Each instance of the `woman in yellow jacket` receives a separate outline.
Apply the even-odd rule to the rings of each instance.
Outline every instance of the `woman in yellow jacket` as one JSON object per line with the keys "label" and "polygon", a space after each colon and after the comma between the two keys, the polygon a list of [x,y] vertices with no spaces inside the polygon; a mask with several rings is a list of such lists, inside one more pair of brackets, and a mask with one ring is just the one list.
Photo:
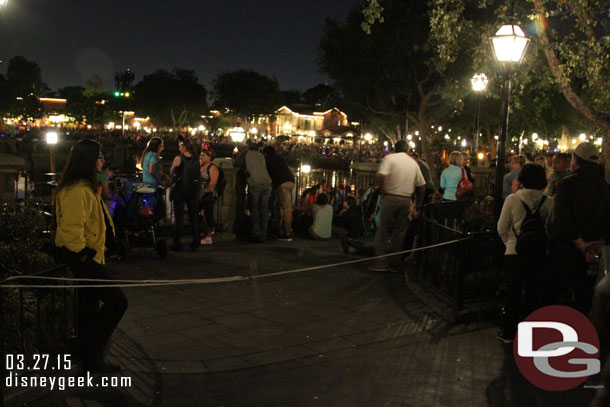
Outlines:
{"label": "woman in yellow jacket", "polygon": [[[97,173],[101,172],[104,161],[99,143],[91,140],[81,140],[72,148],[65,168],[57,188],[56,207],[57,228],[55,242],[56,246],[63,248],[69,266],[75,278],[110,279],[105,266],[105,248],[106,236],[114,237],[114,227],[101,194],[101,189],[97,181]],[[121,368],[104,361],[102,352],[127,308],[127,298],[119,287],[92,288],[88,287],[78,289],[79,313],[79,332],[81,359],[83,371],[110,373]]]}

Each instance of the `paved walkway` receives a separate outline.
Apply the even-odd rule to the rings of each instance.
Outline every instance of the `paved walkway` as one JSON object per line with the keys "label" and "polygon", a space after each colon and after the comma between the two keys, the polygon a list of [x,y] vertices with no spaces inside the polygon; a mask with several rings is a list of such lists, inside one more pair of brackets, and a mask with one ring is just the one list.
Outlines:
{"label": "paved walkway", "polygon": [[[133,288],[125,289],[131,304],[114,338],[109,357],[123,366],[123,375],[133,378],[133,387],[124,390],[65,393],[53,396],[55,406],[125,406],[152,405],[175,406],[475,406],[585,406],[593,395],[591,390],[554,394],[534,390],[515,369],[510,349],[503,349],[495,339],[496,330],[493,326],[476,324],[449,327],[416,299],[406,286],[403,274],[370,273],[366,263],[267,278],[218,284]],[[258,244],[238,242],[228,235],[215,236],[215,244],[196,252],[170,253],[166,260],[159,260],[152,251],[133,253],[126,261],[109,264],[117,278],[144,279],[213,278],[240,275],[257,275],[362,258],[355,255],[343,255],[338,241],[319,242],[304,240]]]}

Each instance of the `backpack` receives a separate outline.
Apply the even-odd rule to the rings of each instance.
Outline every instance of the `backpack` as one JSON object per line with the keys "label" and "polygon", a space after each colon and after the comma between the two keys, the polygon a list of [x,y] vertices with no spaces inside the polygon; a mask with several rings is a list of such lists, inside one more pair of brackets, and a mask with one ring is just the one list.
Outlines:
{"label": "backpack", "polygon": [[516,250],[518,255],[523,258],[528,259],[542,258],[547,252],[547,244],[548,240],[545,225],[540,213],[541,208],[547,196],[543,196],[536,209],[532,212],[528,206],[522,200],[521,203],[526,211],[526,215],[522,223],[520,233],[518,233],[513,229],[517,238]]}
{"label": "backpack", "polygon": [[193,156],[189,158],[181,154],[182,162],[182,171],[180,179],[180,185],[185,194],[186,197],[192,198],[198,196],[200,187],[200,166],[198,157]]}
{"label": "backpack", "polygon": [[462,177],[457,187],[456,194],[456,198],[459,200],[467,199],[473,195],[473,184],[467,177],[465,173],[465,169],[462,167]]}

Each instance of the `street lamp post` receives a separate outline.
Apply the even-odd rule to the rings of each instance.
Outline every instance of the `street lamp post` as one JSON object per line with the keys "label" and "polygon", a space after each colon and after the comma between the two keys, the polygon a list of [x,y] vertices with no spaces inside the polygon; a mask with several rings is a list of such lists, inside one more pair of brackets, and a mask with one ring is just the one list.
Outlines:
{"label": "street lamp post", "polygon": [[486,89],[488,82],[487,76],[483,73],[479,74],[475,74],[471,80],[473,90],[477,93],[477,100],[475,116],[475,141],[474,148],[472,153],[473,159],[473,164],[478,166],[478,155],[479,139],[480,105],[480,101],[482,92]]}
{"label": "street lamp post", "polygon": [[495,189],[494,197],[495,203],[495,211],[496,217],[499,217],[502,207],[503,182],[506,152],[505,147],[507,135],[511,86],[511,74],[514,66],[518,65],[522,61],[529,42],[521,28],[517,25],[503,25],[490,40],[496,61],[501,65],[503,72],[504,85],[503,86],[501,124],[501,133],[497,145],[497,155]]}
{"label": "street lamp post", "polygon": [[51,187],[51,204],[54,205],[55,199],[56,186],[55,184],[56,178],[55,157],[54,148],[58,141],[58,136],[57,132],[53,131],[46,132],[46,141],[49,148],[50,159]]}
{"label": "street lamp post", "polygon": [[55,171],[56,173],[55,164],[55,158],[54,147],[58,141],[58,135],[55,131],[51,131],[46,134],[46,142],[49,147],[50,159],[50,169],[52,180],[55,181]]}

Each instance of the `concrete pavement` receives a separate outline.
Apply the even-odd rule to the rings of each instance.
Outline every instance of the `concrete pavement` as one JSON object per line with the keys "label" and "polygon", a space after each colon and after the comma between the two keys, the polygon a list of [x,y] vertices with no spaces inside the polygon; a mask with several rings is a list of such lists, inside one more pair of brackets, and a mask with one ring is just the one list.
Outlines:
{"label": "concrete pavement", "polygon": [[[382,274],[369,272],[365,263],[260,279],[217,284],[134,288],[125,289],[131,304],[113,339],[109,357],[123,366],[123,375],[132,377],[134,387],[108,392],[74,392],[54,395],[52,399],[59,405],[80,406],[139,405],[184,406],[567,406],[587,405],[594,391],[585,389],[555,394],[536,390],[524,380],[514,366],[511,350],[505,349],[495,340],[496,328],[487,324],[449,326],[413,297],[402,274]],[[239,275],[257,275],[362,258],[343,254],[338,240],[320,242],[305,240],[259,244],[239,242],[229,235],[217,235],[214,244],[195,252],[170,253],[166,260],[159,260],[152,251],[135,252],[125,261],[108,264],[117,278],[144,279],[218,278]]]}

